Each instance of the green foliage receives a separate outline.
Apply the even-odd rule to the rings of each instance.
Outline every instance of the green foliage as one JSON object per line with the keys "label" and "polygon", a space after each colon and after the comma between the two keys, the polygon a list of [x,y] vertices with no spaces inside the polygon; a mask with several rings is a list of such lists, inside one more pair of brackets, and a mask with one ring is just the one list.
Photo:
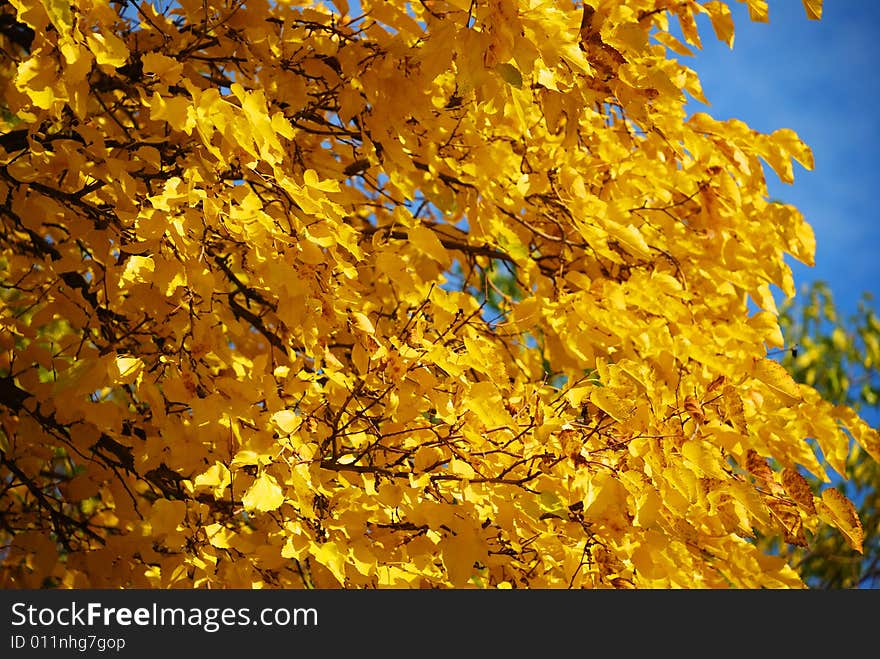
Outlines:
{"label": "green foliage", "polygon": [[[845,317],[835,303],[828,283],[817,281],[805,287],[801,294],[781,309],[780,325],[790,349],[782,361],[797,381],[815,387],[826,400],[855,408],[867,419],[877,419],[880,408],[880,320],[872,305],[873,299],[869,292],[862,293],[856,312]],[[880,466],[854,441],[848,462],[853,477],[842,490],[857,506],[864,530],[863,556],[857,553],[827,527],[821,528],[807,548],[787,548],[805,582],[819,588],[880,587]],[[819,489],[819,482],[814,478],[811,483],[815,491]]]}
{"label": "green foliage", "polygon": [[873,300],[870,293],[864,293],[856,313],[844,319],[836,307],[829,286],[823,282],[816,282],[804,289],[803,296],[783,310],[779,325],[795,350],[787,355],[784,362],[796,380],[817,388],[832,402],[855,406],[877,407],[880,400],[880,380],[877,369],[880,362],[880,320],[871,305]]}

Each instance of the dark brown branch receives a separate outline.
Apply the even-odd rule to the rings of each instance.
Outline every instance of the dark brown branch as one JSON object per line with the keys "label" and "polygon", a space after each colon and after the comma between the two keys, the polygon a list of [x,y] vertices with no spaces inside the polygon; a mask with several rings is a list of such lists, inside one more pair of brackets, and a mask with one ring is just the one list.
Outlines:
{"label": "dark brown branch", "polygon": [[[474,245],[448,236],[436,231],[439,241],[446,249],[459,251],[474,256],[483,256],[515,264],[513,257],[503,251],[488,245]],[[408,232],[397,229],[388,229],[384,227],[376,227],[371,225],[359,229],[364,236],[372,237],[376,232],[384,232],[387,237],[398,240],[409,241]]]}

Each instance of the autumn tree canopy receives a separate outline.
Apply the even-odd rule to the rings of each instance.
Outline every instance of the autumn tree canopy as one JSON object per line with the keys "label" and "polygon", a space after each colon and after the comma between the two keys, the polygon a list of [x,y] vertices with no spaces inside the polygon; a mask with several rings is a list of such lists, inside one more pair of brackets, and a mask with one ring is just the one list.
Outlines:
{"label": "autumn tree canopy", "polygon": [[[688,97],[706,101],[686,58],[706,38],[735,39],[730,9],[724,1],[654,0],[193,1],[3,0],[0,9],[0,215],[2,352],[0,356],[0,583],[6,587],[616,587],[802,587],[783,555],[761,550],[760,537],[805,546],[818,531],[832,526],[858,551],[863,532],[853,504],[830,484],[830,474],[845,476],[852,441],[880,459],[880,436],[854,413],[796,382],[773,355],[785,346],[775,303],[796,290],[785,256],[813,263],[813,231],[795,207],[768,200],[764,166],[791,183],[794,162],[811,169],[812,153],[789,128],[762,135],[741,122],[684,111]],[[767,1],[747,0],[752,20],[768,20]],[[820,18],[822,0],[803,0],[808,18]],[[828,485],[816,494],[804,474]]]}

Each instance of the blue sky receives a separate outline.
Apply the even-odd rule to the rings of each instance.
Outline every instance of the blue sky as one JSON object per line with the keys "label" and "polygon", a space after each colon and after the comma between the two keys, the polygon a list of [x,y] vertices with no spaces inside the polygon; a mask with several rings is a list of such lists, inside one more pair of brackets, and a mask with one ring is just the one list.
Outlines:
{"label": "blue sky", "polygon": [[693,101],[693,110],[705,111],[720,119],[735,117],[763,132],[792,127],[813,150],[816,168],[810,172],[795,164],[795,184],[782,184],[769,169],[768,180],[770,195],[798,207],[815,230],[817,241],[816,267],[811,268],[792,262],[796,283],[819,279],[829,282],[836,302],[843,312],[854,311],[862,291],[870,291],[880,298],[880,161],[880,66],[880,40],[876,39],[880,16],[880,2],[856,0],[826,0],[822,21],[808,21],[800,0],[769,0],[770,23],[750,22],[745,4],[730,2],[736,26],[733,49],[715,39],[708,17],[700,21],[703,49],[695,57],[680,59],[699,74],[710,108]]}

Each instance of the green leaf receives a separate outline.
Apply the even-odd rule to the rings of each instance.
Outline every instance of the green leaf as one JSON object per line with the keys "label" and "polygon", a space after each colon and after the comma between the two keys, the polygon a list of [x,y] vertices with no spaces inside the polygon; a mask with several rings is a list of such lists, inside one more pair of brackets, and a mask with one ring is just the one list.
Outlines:
{"label": "green leaf", "polygon": [[523,79],[521,73],[514,65],[507,63],[501,63],[496,66],[496,70],[502,78],[510,85],[519,89],[523,87]]}

